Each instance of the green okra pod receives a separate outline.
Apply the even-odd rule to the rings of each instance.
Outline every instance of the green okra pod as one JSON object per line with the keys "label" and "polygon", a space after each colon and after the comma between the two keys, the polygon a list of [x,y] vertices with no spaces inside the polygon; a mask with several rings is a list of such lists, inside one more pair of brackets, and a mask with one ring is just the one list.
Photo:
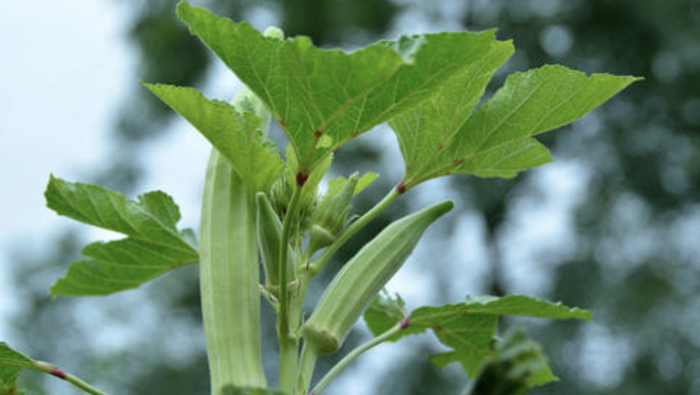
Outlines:
{"label": "green okra pod", "polygon": [[200,234],[200,284],[204,327],[213,390],[228,384],[264,388],[266,384],[261,355],[259,274],[255,224],[255,204],[254,195],[245,185],[225,158],[214,148],[211,154],[205,181]]}
{"label": "green okra pod", "polygon": [[303,326],[305,341],[320,355],[334,352],[339,348],[348,332],[374,298],[401,266],[411,253],[426,229],[435,221],[454,207],[452,201],[446,201],[407,216],[394,222],[386,228],[369,243],[364,246],[342,269],[327,288],[310,318]]}

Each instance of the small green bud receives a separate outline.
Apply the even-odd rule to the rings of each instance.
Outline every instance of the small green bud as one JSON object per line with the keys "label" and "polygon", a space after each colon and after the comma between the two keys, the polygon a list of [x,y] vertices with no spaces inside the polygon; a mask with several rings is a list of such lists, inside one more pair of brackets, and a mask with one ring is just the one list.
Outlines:
{"label": "small green bud", "polygon": [[305,341],[320,354],[326,354],[334,352],[339,348],[350,329],[388,281],[399,269],[411,253],[426,229],[439,218],[452,209],[453,205],[452,201],[446,201],[422,210],[396,221],[387,227],[369,243],[364,246],[342,269],[327,288],[312,315],[303,327]]}
{"label": "small green bud", "polygon": [[356,172],[345,182],[342,188],[335,193],[328,193],[321,199],[314,211],[311,218],[312,223],[308,249],[312,254],[316,251],[332,243],[336,236],[344,229],[347,224],[347,215],[351,208],[351,200],[354,195],[359,178]]}
{"label": "small green bud", "polygon": [[[282,224],[269,201],[264,193],[260,192],[256,195],[257,211],[257,234],[258,246],[260,250],[267,285],[275,286],[279,285],[279,267],[280,253],[279,248],[282,236]],[[291,247],[287,255],[287,272],[290,278],[294,278],[295,276]]]}

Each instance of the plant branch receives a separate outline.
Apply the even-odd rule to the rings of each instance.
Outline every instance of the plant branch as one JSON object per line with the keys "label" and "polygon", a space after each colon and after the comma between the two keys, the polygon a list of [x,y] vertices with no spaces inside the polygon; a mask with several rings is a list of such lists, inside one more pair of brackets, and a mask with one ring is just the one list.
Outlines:
{"label": "plant branch", "polygon": [[288,248],[291,225],[296,215],[297,208],[301,193],[302,187],[297,185],[293,193],[284,218],[281,239],[279,249],[280,252],[278,265],[279,273],[279,299],[278,332],[278,339],[280,350],[280,361],[279,382],[280,390],[288,392],[293,389],[296,384],[296,377],[298,369],[298,340],[292,332],[290,327],[289,306],[289,293],[288,288],[289,280],[287,270]]}
{"label": "plant branch", "polygon": [[330,370],[319,382],[310,393],[310,395],[318,395],[354,360],[362,354],[367,351],[389,339],[405,328],[405,325],[400,323],[396,325],[389,330],[354,349],[349,353]]}
{"label": "plant branch", "polygon": [[87,393],[93,395],[111,395],[96,388],[79,378],[71,374],[64,372],[51,364],[44,362],[34,361],[34,369],[38,371],[52,375],[68,382]]}
{"label": "plant branch", "polygon": [[392,188],[392,190],[379,202],[371,209],[354,222],[342,232],[338,237],[321,255],[318,259],[311,264],[310,270],[312,274],[318,274],[338,250],[354,235],[382,212],[401,195],[397,188]]}

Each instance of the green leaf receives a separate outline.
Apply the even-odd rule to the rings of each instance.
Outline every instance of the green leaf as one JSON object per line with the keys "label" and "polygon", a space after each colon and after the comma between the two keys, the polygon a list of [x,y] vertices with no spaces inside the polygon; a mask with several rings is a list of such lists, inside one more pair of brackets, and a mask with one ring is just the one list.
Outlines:
{"label": "green leaf", "polygon": [[412,312],[409,316],[407,327],[398,334],[394,341],[408,335],[421,333],[430,329],[444,345],[454,350],[432,360],[440,366],[456,361],[460,362],[470,377],[474,377],[491,352],[493,339],[500,315],[512,315],[556,319],[583,319],[590,321],[592,317],[590,311],[567,307],[560,303],[555,304],[520,295],[509,295],[502,298],[487,296],[468,298],[465,303],[444,305],[439,307],[422,307]]}
{"label": "green leaf", "polygon": [[[353,195],[357,195],[365,189],[374,181],[378,178],[379,174],[372,172],[367,172],[360,177],[354,190]],[[342,176],[341,176],[328,180],[328,188],[324,195],[330,195],[330,196],[338,194],[345,185],[348,179]]]}
{"label": "green leaf", "polygon": [[368,327],[374,336],[378,336],[386,332],[400,322],[406,315],[405,301],[396,293],[394,298],[384,289],[373,301],[364,314],[363,317]]}
{"label": "green leaf", "polygon": [[284,163],[275,149],[271,149],[269,142],[260,132],[262,120],[252,112],[239,112],[231,104],[217,100],[209,100],[202,94],[193,88],[189,88],[158,84],[143,84],[163,101],[186,119],[205,136],[220,153],[229,161],[236,172],[243,180],[245,184],[256,191],[267,191],[283,171]]}
{"label": "green leaf", "polygon": [[232,385],[228,385],[221,389],[220,395],[287,395],[283,393],[269,389],[256,388],[240,387],[236,387]]}
{"label": "green leaf", "polygon": [[[541,385],[557,380],[550,368],[540,345],[529,338],[521,327],[517,326],[509,329],[502,338],[498,339],[491,354],[483,364],[478,375],[472,382],[467,395],[503,395],[526,394],[530,387]],[[432,357],[434,361],[442,368],[448,363],[458,359],[455,352],[451,352]]]}
{"label": "green leaf", "polygon": [[452,75],[473,63],[477,63],[488,52],[493,40],[493,33],[445,33],[403,37],[395,41],[381,41],[351,53],[346,53],[340,50],[324,50],[314,47],[306,36],[285,40],[264,36],[246,23],[237,23],[225,18],[220,18],[206,10],[182,2],[178,7],[178,15],[203,42],[265,103],[287,134],[299,160],[301,173],[306,174],[326,155],[351,139],[413,107],[429,97]]}
{"label": "green leaf", "polygon": [[13,349],[5,342],[0,342],[0,394],[23,394],[17,388],[17,380],[19,376],[24,369],[28,369],[37,370],[33,360],[21,353]]}
{"label": "green leaf", "polygon": [[87,245],[81,253],[89,259],[74,262],[66,276],[55,283],[51,289],[52,295],[105,295],[137,287],[143,283],[171,269],[186,264],[199,262],[198,251],[186,239],[188,232],[179,232],[176,225],[180,218],[179,211],[171,197],[162,192],[150,192],[138,197],[137,201],[128,200],[122,195],[94,185],[67,182],[52,176],[45,193],[48,207],[59,214],[87,224],[124,234],[126,238],[105,243],[98,242]]}
{"label": "green leaf", "polygon": [[397,134],[407,168],[403,183],[408,188],[429,179],[448,174],[468,174],[486,177],[513,177],[519,172],[551,161],[548,150],[531,137],[570,123],[580,118],[638,79],[634,77],[603,74],[589,75],[560,66],[550,65],[509,76],[502,88],[469,116],[469,113],[490,76],[512,51],[505,43],[498,43],[480,63],[453,77],[441,92],[421,106],[394,119],[390,124]]}

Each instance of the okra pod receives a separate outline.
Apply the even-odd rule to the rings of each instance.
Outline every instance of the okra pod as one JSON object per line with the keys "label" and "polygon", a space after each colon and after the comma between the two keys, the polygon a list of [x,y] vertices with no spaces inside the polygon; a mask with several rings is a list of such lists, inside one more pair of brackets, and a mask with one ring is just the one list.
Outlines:
{"label": "okra pod", "polygon": [[259,273],[256,233],[254,193],[247,188],[228,162],[216,149],[212,149],[205,182],[202,209],[200,241],[200,282],[203,317],[213,394],[218,395],[221,388],[226,385],[266,388],[266,384],[261,355]]}
{"label": "okra pod", "polygon": [[358,252],[343,268],[329,285],[308,321],[303,326],[305,343],[314,348],[317,355],[332,353],[338,349],[351,328],[378,293],[402,265],[411,253],[426,229],[435,221],[454,207],[452,201],[446,201],[407,216],[391,224]]}

